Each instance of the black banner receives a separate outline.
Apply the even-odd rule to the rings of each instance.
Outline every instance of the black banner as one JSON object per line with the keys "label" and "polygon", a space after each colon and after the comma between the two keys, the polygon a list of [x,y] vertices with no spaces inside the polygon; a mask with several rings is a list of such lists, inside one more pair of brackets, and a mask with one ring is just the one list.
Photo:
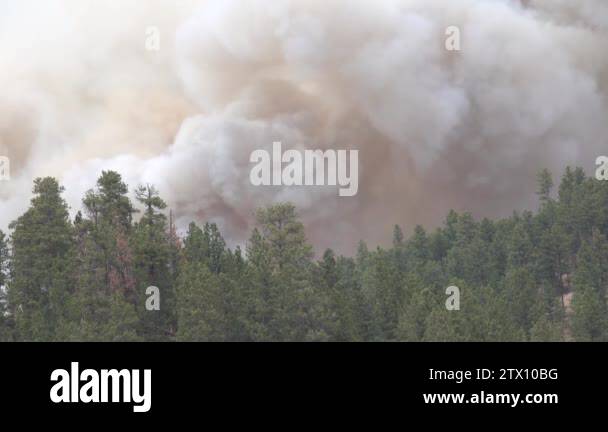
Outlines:
{"label": "black banner", "polygon": [[[49,418],[76,418],[83,415],[88,419],[131,418],[139,421],[204,416],[206,420],[229,422],[246,417],[253,422],[276,421],[273,412],[306,422],[318,416],[340,417],[347,414],[369,419],[381,414],[384,420],[409,416],[462,412],[499,412],[510,415],[558,413],[562,410],[594,410],[605,405],[607,344],[237,344],[62,344],[1,344],[2,353],[0,361],[3,374],[1,399],[4,417],[17,416],[27,419],[27,413],[42,413]],[[114,378],[119,384],[118,400],[112,402]],[[104,376],[108,382],[106,402],[101,400]],[[147,369],[150,379],[147,387],[144,379]],[[138,375],[138,384],[132,378]]]}

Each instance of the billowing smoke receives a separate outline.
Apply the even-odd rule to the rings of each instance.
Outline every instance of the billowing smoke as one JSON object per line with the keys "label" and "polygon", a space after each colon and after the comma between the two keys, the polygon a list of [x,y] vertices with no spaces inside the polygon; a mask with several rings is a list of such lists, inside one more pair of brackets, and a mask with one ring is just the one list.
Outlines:
{"label": "billowing smoke", "polygon": [[[11,157],[12,181],[0,183],[0,227],[4,227],[27,207],[33,178],[52,174],[62,179],[72,211],[80,210],[80,199],[104,169],[117,169],[132,187],[140,183],[156,183],[183,228],[190,220],[218,222],[232,243],[244,241],[251,227],[255,207],[288,199],[298,205],[310,237],[319,249],[330,246],[349,253],[360,238],[385,244],[390,238],[392,224],[399,223],[409,231],[416,223],[432,226],[441,222],[450,208],[472,211],[476,216],[502,216],[515,209],[534,208],[535,172],[546,167],[558,174],[567,163],[593,169],[596,156],[608,153],[608,4],[603,0],[292,0],[114,1],[70,0],[56,1],[0,0],[0,154]],[[249,154],[256,149],[270,149],[274,141],[282,141],[284,149],[359,149],[359,194],[350,198],[339,197],[335,187],[253,187],[249,181]],[[445,31],[450,25],[461,29],[461,51],[451,52],[445,49]],[[160,31],[159,51],[146,49],[150,28]]]}

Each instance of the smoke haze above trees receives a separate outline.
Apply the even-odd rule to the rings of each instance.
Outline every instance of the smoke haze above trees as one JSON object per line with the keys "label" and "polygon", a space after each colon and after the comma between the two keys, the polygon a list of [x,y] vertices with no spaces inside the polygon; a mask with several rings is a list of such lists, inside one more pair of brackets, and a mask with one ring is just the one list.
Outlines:
{"label": "smoke haze above trees", "polygon": [[[25,210],[33,178],[52,175],[68,186],[65,196],[73,214],[80,209],[81,198],[104,170],[118,170],[127,184],[155,184],[176,215],[178,227],[185,231],[191,220],[217,222],[229,244],[243,244],[252,229],[258,205],[290,201],[296,204],[312,243],[321,251],[326,247],[352,253],[360,237],[374,244],[389,244],[392,224],[400,223],[409,235],[416,224],[439,225],[450,208],[490,217],[507,216],[514,209],[532,208],[536,201],[530,185],[541,167],[560,173],[567,164],[592,168],[596,156],[605,152],[608,129],[608,5],[602,0],[578,2],[546,0],[517,1],[443,0],[316,1],[116,1],[100,2],[67,0],[48,2],[0,1],[0,153],[11,157],[12,181],[0,184],[0,227],[4,228]],[[361,189],[355,198],[339,199],[332,188],[252,188],[248,180],[250,152],[281,140],[285,148],[359,149]],[[456,54],[443,50],[444,28],[455,24],[462,29],[462,51]],[[145,50],[146,28],[156,25],[161,35],[160,51]]]}

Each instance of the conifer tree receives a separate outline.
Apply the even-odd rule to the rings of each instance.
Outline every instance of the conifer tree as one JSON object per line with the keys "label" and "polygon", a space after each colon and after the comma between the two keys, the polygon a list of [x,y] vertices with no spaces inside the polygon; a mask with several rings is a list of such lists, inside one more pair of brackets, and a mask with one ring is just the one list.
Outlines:
{"label": "conifer tree", "polygon": [[573,335],[577,340],[586,341],[608,341],[608,306],[606,302],[606,285],[608,281],[608,244],[605,238],[596,230],[591,240],[582,245],[577,258],[577,267],[573,278],[574,292],[572,303],[573,315],[572,319]]}
{"label": "conifer tree", "polygon": [[78,325],[72,329],[71,340],[110,341],[128,341],[141,339],[137,333],[138,321],[136,309],[139,299],[136,289],[136,284],[133,253],[129,240],[132,228],[132,216],[136,212],[127,196],[128,189],[118,173],[111,171],[103,171],[97,182],[96,188],[87,192],[83,201],[84,210],[89,219],[78,217],[76,225],[78,245],[78,288],[76,299],[78,314]]}
{"label": "conifer tree", "polygon": [[537,181],[538,185],[537,194],[542,204],[547,204],[550,200],[550,195],[554,184],[552,178],[551,173],[547,169],[543,169],[537,176]]}
{"label": "conifer tree", "polygon": [[226,337],[225,331],[226,323],[229,318],[225,313],[222,294],[218,276],[212,273],[203,262],[188,262],[180,274],[177,283],[177,291],[178,297],[177,310],[178,324],[177,341],[223,341]]}
{"label": "conifer tree", "polygon": [[10,313],[15,322],[15,330],[18,339],[28,341],[49,341],[65,338],[64,330],[72,315],[71,298],[74,293],[74,247],[73,228],[68,217],[68,207],[61,195],[64,190],[53,177],[35,179],[30,209],[11,224],[12,234],[12,275],[8,288],[8,297]]}
{"label": "conifer tree", "polygon": [[[168,206],[161,198],[153,185],[139,186],[135,193],[137,201],[144,206],[143,215],[133,229],[132,244],[137,284],[137,308],[140,319],[140,333],[145,340],[161,341],[168,340],[174,335],[176,327],[174,282],[174,276],[171,265],[172,246],[170,234],[166,216],[160,212]],[[145,307],[148,295],[146,291],[148,287],[159,288],[159,310],[149,310]],[[153,291],[151,295],[157,295]]]}
{"label": "conifer tree", "polygon": [[[250,241],[248,253],[252,266],[252,295],[260,299],[257,309],[256,326],[266,338],[273,340],[324,340],[328,338],[327,318],[328,299],[327,294],[312,285],[312,248],[306,241],[303,224],[297,220],[295,208],[292,204],[279,204],[258,210],[256,217],[260,231],[256,230]],[[260,323],[259,318],[264,318]]]}

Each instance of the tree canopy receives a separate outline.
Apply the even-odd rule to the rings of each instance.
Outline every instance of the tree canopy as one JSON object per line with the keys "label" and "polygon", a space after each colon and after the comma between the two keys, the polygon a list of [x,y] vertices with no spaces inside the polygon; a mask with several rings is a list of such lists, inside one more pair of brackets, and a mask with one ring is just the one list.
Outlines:
{"label": "tree canopy", "polygon": [[[9,233],[0,232],[0,341],[503,341],[608,341],[608,183],[587,176],[580,168],[567,168],[554,194],[552,174],[545,169],[538,174],[538,211],[515,212],[509,218],[476,220],[471,214],[450,211],[440,228],[394,226],[390,248],[371,248],[362,240],[354,257],[342,256],[329,249],[315,257],[296,208],[287,202],[258,209],[255,225],[244,249],[228,247],[219,226],[212,221],[192,222],[183,237],[178,236],[166,203],[153,185],[139,185],[134,191],[135,205],[128,196],[129,189],[118,172],[104,171],[94,187],[83,197],[82,210],[71,220],[61,184],[51,177],[35,179],[30,208],[9,226]],[[461,301],[456,311],[446,308],[446,287],[458,286]],[[160,310],[146,309],[149,286],[159,287]]]}

